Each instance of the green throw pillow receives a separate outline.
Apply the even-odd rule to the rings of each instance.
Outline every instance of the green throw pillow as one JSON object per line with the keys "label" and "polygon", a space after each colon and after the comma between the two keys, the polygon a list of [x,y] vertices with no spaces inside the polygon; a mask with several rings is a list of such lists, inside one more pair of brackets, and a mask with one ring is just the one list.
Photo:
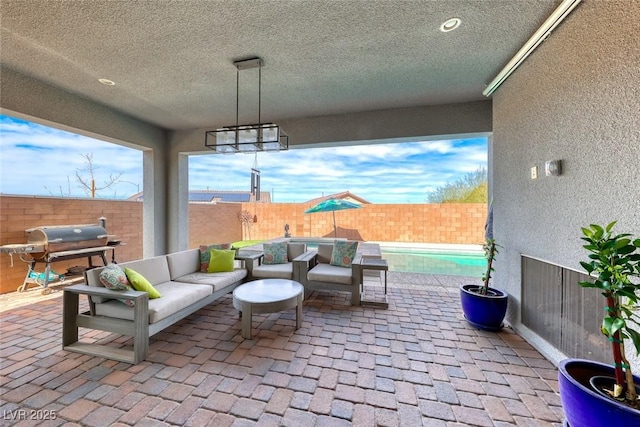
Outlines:
{"label": "green throw pillow", "polygon": [[287,242],[280,242],[276,243],[267,243],[263,244],[264,255],[263,262],[264,265],[282,264],[288,263],[287,248]]}
{"label": "green throw pillow", "polygon": [[358,242],[356,241],[351,242],[349,241],[335,241],[330,262],[331,265],[339,266],[344,267],[351,267],[354,258],[356,253]]}
{"label": "green throw pillow", "polygon": [[210,253],[211,249],[226,250],[231,249],[231,243],[221,243],[223,244],[201,245],[199,246],[200,254],[200,272],[207,272],[209,267],[210,259]]}
{"label": "green throw pillow", "polygon": [[226,250],[210,249],[210,259],[209,264],[207,269],[207,273],[226,272],[233,272],[234,268],[235,250]]}
{"label": "green throw pillow", "polygon": [[136,290],[148,293],[150,299],[160,298],[161,294],[156,290],[150,282],[139,273],[129,268],[124,269],[126,275],[128,279],[131,284]]}

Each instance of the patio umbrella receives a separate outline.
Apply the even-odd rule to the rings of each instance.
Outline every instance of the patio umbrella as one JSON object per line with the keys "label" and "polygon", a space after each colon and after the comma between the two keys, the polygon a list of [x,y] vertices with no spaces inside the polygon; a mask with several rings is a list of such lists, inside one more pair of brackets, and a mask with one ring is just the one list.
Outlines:
{"label": "patio umbrella", "polygon": [[333,216],[334,228],[334,236],[337,237],[337,230],[335,216],[335,211],[337,210],[356,209],[361,207],[361,205],[354,203],[341,199],[330,198],[306,210],[304,213],[331,212],[332,212]]}

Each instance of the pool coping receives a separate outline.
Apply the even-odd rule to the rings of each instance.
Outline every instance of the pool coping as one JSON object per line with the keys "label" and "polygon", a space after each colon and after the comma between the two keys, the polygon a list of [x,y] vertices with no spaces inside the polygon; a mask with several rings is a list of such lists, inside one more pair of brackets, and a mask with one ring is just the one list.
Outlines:
{"label": "pool coping", "polygon": [[372,241],[366,243],[375,243],[379,245],[381,249],[391,249],[395,248],[400,249],[431,250],[445,252],[463,252],[475,254],[482,253],[482,245],[460,244],[449,244],[427,243],[403,242],[394,242]]}

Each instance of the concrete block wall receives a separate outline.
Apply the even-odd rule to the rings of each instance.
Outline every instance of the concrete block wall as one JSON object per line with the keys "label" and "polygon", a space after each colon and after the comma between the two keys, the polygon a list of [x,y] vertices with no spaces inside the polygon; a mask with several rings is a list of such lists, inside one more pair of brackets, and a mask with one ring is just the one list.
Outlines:
{"label": "concrete block wall", "polygon": [[[470,244],[478,244],[483,241],[486,204],[401,204],[371,204],[358,209],[335,212],[339,237],[368,241]],[[107,218],[106,230],[126,244],[116,248],[116,260],[122,262],[142,258],[142,203],[129,201],[0,195],[0,245],[27,242],[26,229],[47,225],[97,224],[102,216]],[[284,236],[284,227],[287,223],[293,237],[333,237],[333,218],[331,213],[303,214],[310,204],[222,203],[213,205],[191,203],[189,207],[189,249],[204,244],[232,242],[245,239],[270,239]],[[15,256],[12,268],[8,254],[0,254],[0,293],[13,292],[23,281],[29,267]],[[52,264],[53,271],[63,274],[70,266],[87,266],[86,257]],[[238,216],[243,209],[248,211],[258,219],[245,228]],[[38,272],[44,271],[44,264],[37,264]],[[100,260],[94,257],[94,263],[100,265]]]}
{"label": "concrete block wall", "polygon": [[[484,228],[487,208],[486,204],[370,204],[358,209],[335,211],[338,237],[368,241],[440,243],[463,244],[480,244],[484,239]],[[266,239],[284,236],[284,225],[288,224],[291,235],[295,237],[334,237],[333,216],[331,212],[304,214],[305,210],[312,206],[305,204],[266,204],[246,203],[243,208],[256,215],[257,221],[251,226],[251,238],[256,239]]]}
{"label": "concrete block wall", "polygon": [[225,243],[237,241],[242,239],[242,224],[239,218],[239,215],[242,209],[242,205],[238,203],[222,203],[214,205],[195,203],[189,203],[189,248],[194,248],[200,245],[205,245],[217,243]]}
{"label": "concrete block wall", "polygon": [[[78,199],[43,197],[0,196],[0,245],[26,243],[28,236],[25,230],[33,227],[53,225],[98,224],[100,217],[106,217],[106,231],[125,243],[115,249],[116,261],[125,261],[140,258],[142,253],[142,203],[137,202],[94,199]],[[17,255],[13,255],[13,268],[11,264],[11,258],[6,254],[0,254],[0,294],[15,291],[22,283],[28,271],[28,264],[21,261]],[[57,274],[64,274],[70,266],[87,266],[87,258],[80,258],[50,264]],[[36,269],[39,273],[44,271],[44,264],[38,262]],[[94,264],[101,265],[101,260],[94,256]]]}

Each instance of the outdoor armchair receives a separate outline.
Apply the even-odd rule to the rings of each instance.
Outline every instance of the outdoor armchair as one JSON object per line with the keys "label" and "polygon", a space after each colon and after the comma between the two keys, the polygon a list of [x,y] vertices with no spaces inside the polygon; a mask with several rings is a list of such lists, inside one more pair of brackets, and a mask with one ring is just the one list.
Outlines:
{"label": "outdoor armchair", "polygon": [[359,305],[361,301],[360,287],[361,283],[361,254],[355,253],[348,267],[332,264],[333,251],[336,244],[340,245],[353,242],[335,242],[331,244],[320,243],[317,250],[309,251],[294,260],[294,271],[297,270],[300,280],[305,289],[305,298],[309,297],[313,290],[334,290],[351,292],[351,305]]}
{"label": "outdoor armchair", "polygon": [[306,244],[302,242],[279,242],[274,245],[286,245],[286,251],[287,257],[285,262],[284,259],[278,260],[273,257],[269,257],[269,244],[264,245],[266,252],[264,252],[253,262],[247,264],[248,273],[250,280],[259,279],[276,278],[293,280],[301,283],[297,270],[294,267],[293,260],[306,253]]}

